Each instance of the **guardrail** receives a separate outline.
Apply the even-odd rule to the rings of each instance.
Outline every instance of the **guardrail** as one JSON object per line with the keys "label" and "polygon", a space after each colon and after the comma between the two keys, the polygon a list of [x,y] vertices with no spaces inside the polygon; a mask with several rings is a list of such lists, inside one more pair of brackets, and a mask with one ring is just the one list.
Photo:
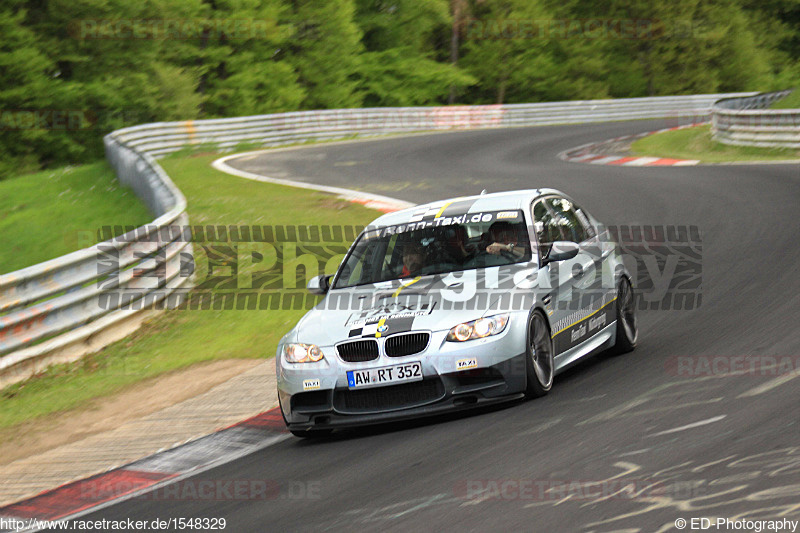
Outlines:
{"label": "guardrail", "polygon": [[714,139],[725,144],[751,146],[800,148],[800,109],[771,110],[766,108],[774,102],[788,95],[792,91],[788,90],[745,97],[725,98],[715,103],[712,108],[711,131]]}
{"label": "guardrail", "polygon": [[267,147],[308,141],[361,137],[420,131],[584,123],[663,117],[696,121],[698,117],[707,117],[714,102],[724,97],[750,96],[754,93],[704,95],[509,105],[355,109],[297,112],[236,118],[147,124],[118,130],[104,137],[107,157],[122,183],[132,187],[157,218],[150,224],[115,239],[27,268],[0,276],[0,386],[26,378],[50,364],[75,359],[120,337],[108,332],[135,317],[144,309],[163,307],[175,289],[188,286],[192,262],[190,239],[173,229],[187,225],[186,200],[153,158],[189,147],[203,147],[224,150],[247,146]]}
{"label": "guardrail", "polygon": [[679,120],[684,117],[707,119],[713,103],[722,97],[754,95],[754,93],[704,95],[561,102],[551,103],[473,106],[346,109],[283,113],[270,115],[191,121],[146,124],[116,131],[115,136],[123,142],[158,157],[191,146],[204,146],[214,150],[228,150],[250,144],[267,147],[317,140],[341,139],[356,135],[360,137],[419,131],[586,123],[622,120],[673,117]]}
{"label": "guardrail", "polygon": [[26,378],[53,363],[73,360],[124,335],[131,328],[126,326],[144,310],[163,307],[165,297],[176,288],[186,284],[188,277],[179,275],[181,269],[192,258],[190,241],[162,230],[171,225],[187,225],[185,198],[151,156],[121,144],[112,134],[105,138],[108,158],[121,182],[131,187],[157,217],[152,223],[119,237],[0,277],[0,385],[6,385]]}

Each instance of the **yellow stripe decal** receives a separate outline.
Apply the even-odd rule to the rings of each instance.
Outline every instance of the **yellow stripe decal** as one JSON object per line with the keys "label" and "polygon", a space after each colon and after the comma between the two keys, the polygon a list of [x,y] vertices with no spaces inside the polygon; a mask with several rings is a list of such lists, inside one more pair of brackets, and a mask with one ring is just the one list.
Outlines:
{"label": "yellow stripe decal", "polygon": [[603,309],[608,305],[613,302],[618,298],[614,297],[613,299],[606,303],[596,310],[590,314],[563,328],[550,336],[553,338],[559,334],[571,328],[577,324],[591,317],[596,314]]}
{"label": "yellow stripe decal", "polygon": [[380,338],[381,336],[380,328],[385,324],[386,318],[384,317],[379,320],[377,327],[379,329],[377,329],[375,334],[375,338]]}
{"label": "yellow stripe decal", "polygon": [[392,295],[393,298],[396,298],[400,293],[403,289],[417,282],[421,279],[421,276],[418,276],[415,278],[410,282],[404,285],[401,285]]}
{"label": "yellow stripe decal", "polygon": [[444,204],[437,213],[434,218],[439,218],[441,217],[444,210],[454,202],[452,201],[451,201]]}

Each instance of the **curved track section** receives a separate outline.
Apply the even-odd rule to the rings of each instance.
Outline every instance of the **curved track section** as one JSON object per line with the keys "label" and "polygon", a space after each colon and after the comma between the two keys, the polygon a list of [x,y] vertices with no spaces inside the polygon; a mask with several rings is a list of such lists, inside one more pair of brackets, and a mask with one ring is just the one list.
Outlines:
{"label": "curved track section", "polygon": [[[800,257],[797,224],[800,208],[800,166],[792,165],[644,168],[574,165],[558,160],[557,153],[590,141],[662,128],[663,121],[461,132],[283,150],[229,162],[233,167],[270,176],[365,190],[416,202],[477,192],[548,186],[566,191],[607,224],[697,225],[702,233],[703,304],[695,310],[642,311],[640,345],[634,353],[616,358],[597,357],[557,377],[552,393],[543,399],[465,415],[350,433],[330,441],[310,442],[292,438],[200,475],[193,481],[267,480],[281,489],[270,493],[207,499],[189,492],[126,501],[85,517],[90,519],[224,517],[231,531],[360,529],[401,531],[416,530],[654,531],[674,531],[675,519],[704,517],[779,519],[800,517],[799,378],[800,280],[795,273]],[[748,372],[732,375],[697,367],[686,375],[674,372],[675,359],[684,356],[728,361],[738,355],[791,357],[794,373]]]}

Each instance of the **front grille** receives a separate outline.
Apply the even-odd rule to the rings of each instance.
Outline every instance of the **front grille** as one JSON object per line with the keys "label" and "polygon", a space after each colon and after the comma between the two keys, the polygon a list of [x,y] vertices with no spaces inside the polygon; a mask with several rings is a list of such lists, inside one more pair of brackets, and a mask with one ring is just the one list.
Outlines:
{"label": "front grille", "polygon": [[342,343],[335,347],[340,358],[347,362],[361,362],[373,360],[378,357],[378,346],[375,340],[368,339]]}
{"label": "front grille", "polygon": [[430,335],[429,333],[410,333],[412,334],[394,335],[386,338],[385,345],[385,352],[388,357],[398,357],[416,354],[424,350],[428,343]]}
{"label": "front grille", "polygon": [[432,378],[409,383],[358,390],[336,390],[334,394],[334,408],[343,412],[369,412],[407,408],[426,404],[439,399],[444,396],[444,387],[440,379]]}

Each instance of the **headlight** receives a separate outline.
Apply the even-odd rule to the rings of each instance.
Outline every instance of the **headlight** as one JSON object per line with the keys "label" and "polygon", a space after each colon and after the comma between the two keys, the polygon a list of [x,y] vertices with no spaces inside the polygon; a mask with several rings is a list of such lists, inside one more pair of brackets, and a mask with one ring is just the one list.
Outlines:
{"label": "headlight", "polygon": [[508,323],[509,314],[502,314],[478,319],[470,322],[459,324],[450,329],[446,339],[448,341],[461,342],[474,339],[482,338],[497,334],[503,331]]}
{"label": "headlight", "polygon": [[284,344],[283,353],[286,361],[292,363],[318,362],[323,358],[323,354],[319,347],[312,344],[292,343]]}

